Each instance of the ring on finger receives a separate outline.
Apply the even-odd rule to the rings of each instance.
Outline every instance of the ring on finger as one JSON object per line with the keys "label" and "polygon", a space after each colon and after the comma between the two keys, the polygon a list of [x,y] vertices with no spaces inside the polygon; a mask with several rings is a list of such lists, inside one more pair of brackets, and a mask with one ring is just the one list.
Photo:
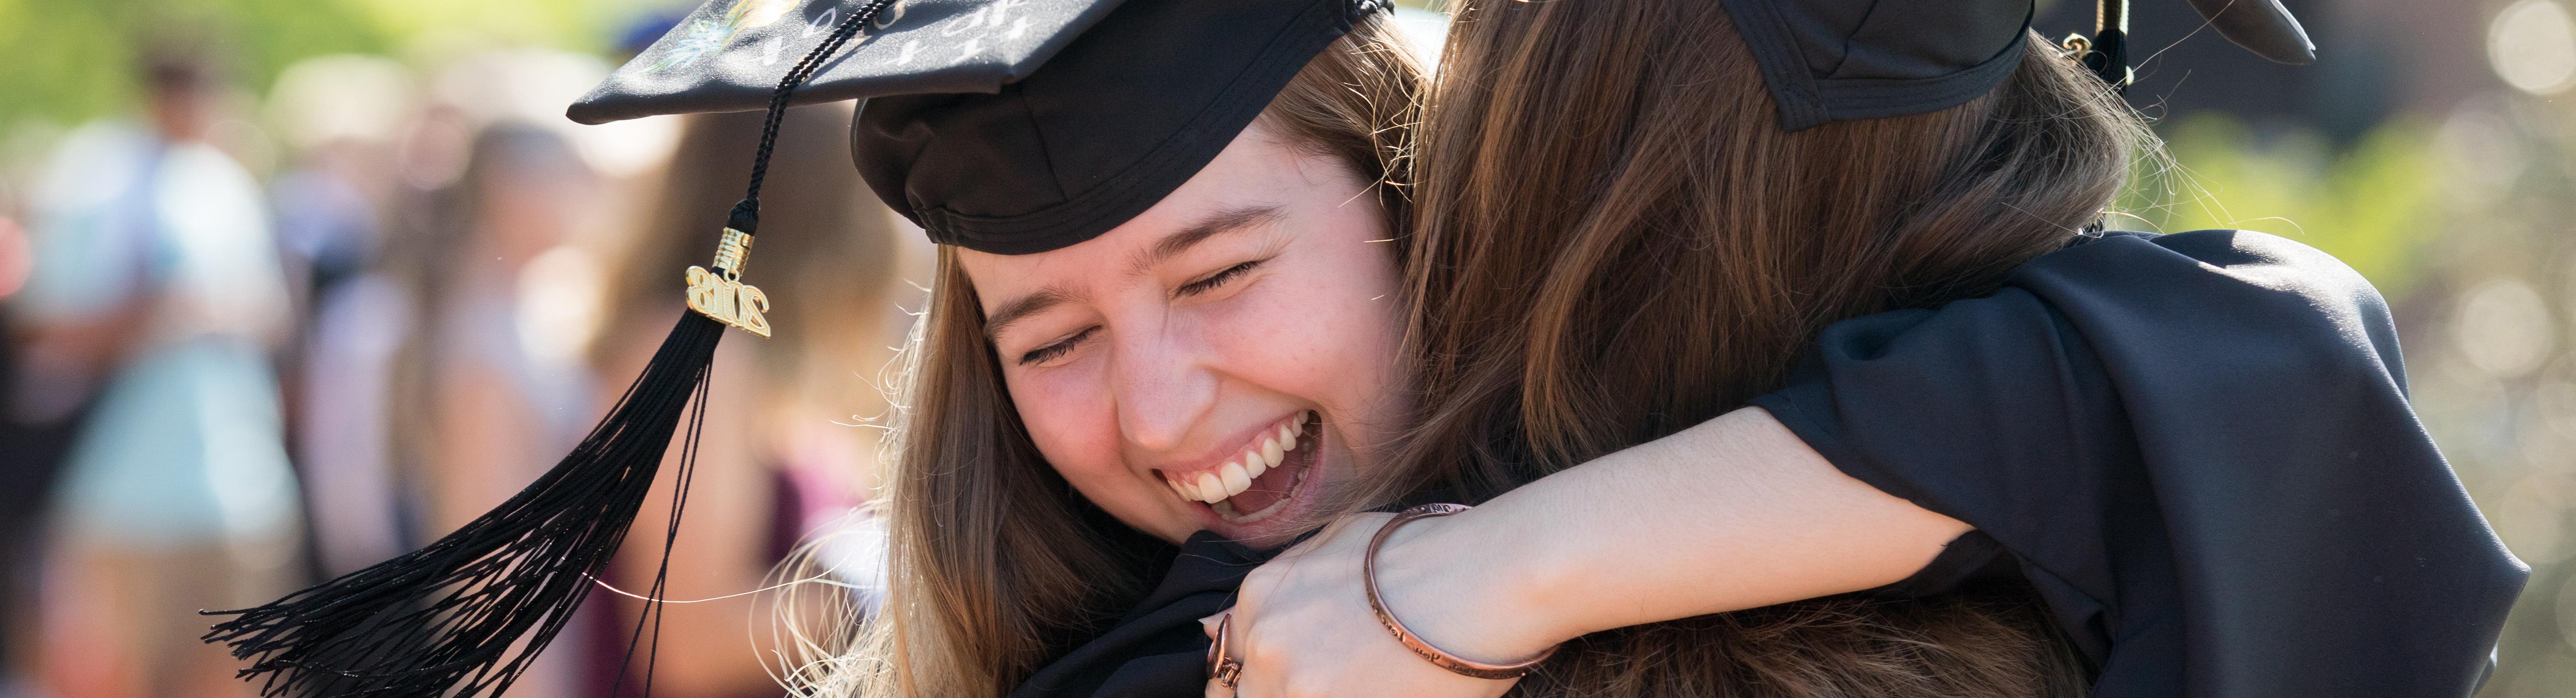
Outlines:
{"label": "ring on finger", "polygon": [[1220,618],[1215,637],[1207,656],[1209,678],[1221,686],[1228,689],[1236,688],[1240,680],[1243,664],[1229,655],[1229,635],[1231,613]]}

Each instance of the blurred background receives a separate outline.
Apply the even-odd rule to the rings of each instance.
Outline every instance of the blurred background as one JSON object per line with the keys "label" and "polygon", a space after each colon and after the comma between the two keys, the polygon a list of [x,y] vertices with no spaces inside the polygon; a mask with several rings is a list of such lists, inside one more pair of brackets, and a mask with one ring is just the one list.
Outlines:
{"label": "blurred background", "polygon": [[[694,6],[687,0],[0,0],[0,596],[0,698],[253,695],[221,651],[197,644],[198,609],[247,606],[425,543],[505,498],[550,465],[612,401],[680,311],[677,270],[702,261],[749,164],[758,115],[663,117],[585,128],[562,119],[564,106]],[[2417,407],[2477,501],[2534,574],[2504,637],[2488,697],[2576,696],[2576,249],[2564,229],[2576,209],[2576,24],[2566,0],[2285,0],[2320,44],[2317,66],[2275,67],[2224,44],[2176,0],[2137,0],[2132,31],[2140,80],[2128,95],[2168,140],[2172,161],[2142,164],[2121,224],[2162,231],[2235,226],[2285,235],[2335,254],[2365,273],[2395,305]],[[668,590],[669,607],[654,690],[683,698],[779,695],[765,668],[774,615],[743,596],[798,544],[869,525],[852,508],[871,491],[885,371],[928,276],[928,245],[862,190],[846,159],[846,104],[794,110],[768,194],[763,239],[752,279],[781,299],[775,340],[724,344],[697,485]],[[609,696],[638,602],[602,593],[514,695],[542,698]],[[2043,0],[2040,27],[2052,37],[2091,28],[2091,3]],[[1435,0],[1407,2],[1403,25],[1428,48],[1442,29]],[[647,586],[656,550],[621,556],[608,582],[633,590]],[[849,575],[871,555],[826,544],[822,554]],[[649,503],[639,531],[664,525]]]}

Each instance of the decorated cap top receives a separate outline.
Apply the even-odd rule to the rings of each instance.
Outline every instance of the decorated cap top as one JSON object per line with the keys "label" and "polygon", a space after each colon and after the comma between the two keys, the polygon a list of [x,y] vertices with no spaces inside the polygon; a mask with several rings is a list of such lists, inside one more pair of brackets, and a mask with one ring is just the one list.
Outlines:
{"label": "decorated cap top", "polygon": [[[924,228],[935,242],[1003,254],[1041,253],[1092,238],[1141,213],[1200,170],[1259,113],[1301,68],[1367,14],[1385,8],[1381,0],[902,0],[880,9],[855,38],[787,97],[791,104],[864,99],[853,127],[851,152],[862,174],[883,201]],[[715,0],[699,8],[570,109],[569,117],[587,124],[661,114],[754,110],[767,107],[782,75],[868,0]]]}

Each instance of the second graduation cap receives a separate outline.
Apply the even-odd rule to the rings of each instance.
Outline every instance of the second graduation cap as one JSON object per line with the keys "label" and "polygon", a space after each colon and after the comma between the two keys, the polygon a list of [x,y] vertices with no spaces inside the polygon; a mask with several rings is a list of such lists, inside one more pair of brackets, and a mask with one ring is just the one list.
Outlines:
{"label": "second graduation cap", "polygon": [[[2036,4],[2028,0],[1712,0],[1723,2],[1760,68],[1785,130],[1797,131],[1835,121],[1891,117],[1931,112],[1962,104],[1992,91],[2011,75],[2023,57]],[[2314,48],[2300,24],[2275,0],[2188,0],[2209,25],[2228,40],[2269,60],[2297,65],[2314,61]],[[2130,81],[2127,54],[2129,0],[2099,0],[2094,34],[2069,36],[2059,47],[2115,87]]]}

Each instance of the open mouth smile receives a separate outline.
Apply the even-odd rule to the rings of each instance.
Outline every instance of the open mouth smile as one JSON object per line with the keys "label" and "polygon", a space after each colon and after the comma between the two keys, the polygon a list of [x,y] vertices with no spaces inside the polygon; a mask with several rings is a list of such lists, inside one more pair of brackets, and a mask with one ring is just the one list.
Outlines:
{"label": "open mouth smile", "polygon": [[1184,473],[1160,472],[1165,482],[1183,500],[1207,504],[1223,521],[1246,525],[1266,518],[1285,508],[1310,471],[1320,439],[1320,430],[1312,428],[1313,412],[1303,411],[1276,423],[1251,440],[1241,455],[1210,469]]}

